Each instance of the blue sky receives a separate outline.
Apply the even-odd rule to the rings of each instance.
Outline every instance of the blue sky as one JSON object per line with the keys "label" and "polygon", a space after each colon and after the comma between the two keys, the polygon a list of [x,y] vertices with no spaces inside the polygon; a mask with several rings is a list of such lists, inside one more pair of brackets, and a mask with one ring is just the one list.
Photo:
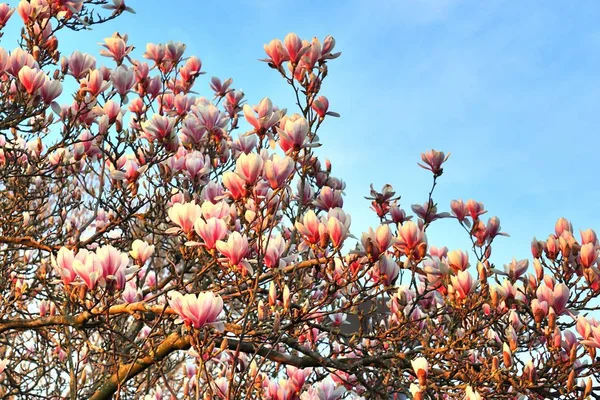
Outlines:
{"label": "blue sky", "polygon": [[[600,192],[596,185],[600,90],[600,5],[597,1],[547,2],[420,0],[366,0],[334,1],[234,0],[218,2],[173,1],[127,1],[137,12],[89,32],[72,36],[65,49],[79,48],[97,56],[102,38],[116,31],[129,33],[131,43],[141,50],[147,42],[184,41],[188,46],[187,54],[200,56],[206,74],[199,86],[201,95],[209,96],[208,81],[212,75],[234,79],[234,87],[243,89],[252,104],[269,95],[278,106],[293,110],[293,94],[275,72],[256,60],[264,56],[262,44],[293,31],[303,38],[334,36],[343,57],[330,63],[330,74],[321,92],[330,99],[330,108],[343,116],[325,123],[320,134],[323,145],[321,152],[332,160],[335,175],[347,181],[345,207],[352,215],[355,235],[377,222],[365,199],[371,182],[378,188],[390,182],[402,197],[401,204],[409,211],[411,203],[425,203],[431,176],[415,165],[421,152],[431,148],[452,152],[434,199],[439,202],[442,211],[449,209],[450,200],[473,198],[484,203],[490,215],[497,215],[510,238],[499,238],[492,259],[499,266],[513,258],[529,257],[529,243],[534,234],[541,240],[553,231],[554,221],[563,215],[572,221],[576,229],[600,228],[596,209]],[[453,219],[434,224],[428,236],[431,244],[467,248],[467,236]],[[2,46],[15,47],[4,38]]]}

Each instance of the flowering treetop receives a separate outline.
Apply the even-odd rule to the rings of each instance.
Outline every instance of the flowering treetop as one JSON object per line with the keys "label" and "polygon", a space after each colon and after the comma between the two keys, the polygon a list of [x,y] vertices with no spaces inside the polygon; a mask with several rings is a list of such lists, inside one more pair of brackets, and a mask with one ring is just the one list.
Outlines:
{"label": "flowering treetop", "polygon": [[[327,141],[316,134],[330,117],[338,117],[320,91],[331,61],[339,56],[333,38],[303,40],[293,33],[264,45],[266,63],[291,85],[296,110],[277,107],[267,96],[256,105],[248,104],[231,79],[204,79],[201,59],[186,54],[183,43],[148,44],[141,59],[134,59],[127,35],[119,32],[103,40],[100,60],[81,52],[62,54],[58,37],[65,29],[76,31],[109,21],[132,9],[122,0],[21,0],[15,8],[24,25],[18,48],[0,50],[0,394],[6,398],[75,399],[141,398],[314,400],[403,398],[498,399],[587,398],[598,390],[600,323],[590,316],[600,287],[597,235],[591,230],[581,231],[578,239],[570,223],[562,217],[546,241],[532,240],[533,271],[528,260],[513,260],[499,267],[491,261],[492,245],[502,233],[498,217],[486,218],[484,205],[474,200],[451,202],[449,212],[439,212],[433,196],[449,155],[432,149],[421,155],[420,166],[432,173],[432,187],[423,205],[413,205],[408,215],[391,185],[369,191],[375,225],[360,236],[357,247],[348,252],[344,244],[351,235],[351,216],[343,210],[344,181],[332,174],[332,164],[315,156],[314,149]],[[427,239],[428,226],[442,218],[454,218],[473,243],[469,251],[430,246]],[[15,7],[0,3],[0,28],[14,15]],[[65,82],[77,84],[72,96],[61,96]]]}

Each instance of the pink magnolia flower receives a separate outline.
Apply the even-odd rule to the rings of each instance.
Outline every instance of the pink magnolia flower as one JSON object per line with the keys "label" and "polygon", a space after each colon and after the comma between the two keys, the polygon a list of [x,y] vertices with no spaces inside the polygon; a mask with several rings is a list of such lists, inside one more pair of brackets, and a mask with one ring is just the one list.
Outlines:
{"label": "pink magnolia flower", "polygon": [[449,252],[447,256],[448,264],[455,272],[461,271],[465,271],[469,266],[468,255],[465,251],[459,250],[454,250]]}
{"label": "pink magnolia flower", "polygon": [[386,255],[382,255],[378,262],[376,266],[374,278],[385,285],[389,286],[395,281],[399,274],[400,268],[396,262],[390,257]]}
{"label": "pink magnolia flower", "polygon": [[580,233],[582,240],[582,244],[584,245],[590,243],[597,245],[599,244],[597,236],[594,230],[590,229],[585,230],[587,231],[580,231]]}
{"label": "pink magnolia flower", "polygon": [[216,242],[216,248],[226,257],[227,257],[232,265],[238,265],[244,258],[248,252],[248,239],[244,236],[242,236],[239,232],[235,231],[229,235],[227,242],[220,240]]}
{"label": "pink magnolia flower", "polygon": [[135,14],[135,11],[130,7],[126,6],[125,1],[126,0],[112,0],[113,4],[112,5],[106,4],[108,5],[104,5],[101,7],[110,10],[123,11],[127,11]]}
{"label": "pink magnolia flower", "polygon": [[95,288],[98,282],[103,276],[103,270],[97,259],[95,254],[87,251],[79,250],[83,257],[79,257],[79,252],[77,257],[73,262],[73,269],[83,281],[87,287],[87,288],[91,290]]}
{"label": "pink magnolia flower", "polygon": [[255,135],[250,136],[244,135],[240,135],[232,144],[232,150],[234,150],[234,154],[238,154],[242,152],[248,154],[252,152],[256,147],[258,139]]}
{"label": "pink magnolia flower", "polygon": [[334,248],[340,248],[348,233],[347,229],[341,221],[335,217],[329,217],[327,224],[327,231]]}
{"label": "pink magnolia flower", "polygon": [[194,56],[188,58],[185,64],[179,71],[182,78],[185,82],[189,82],[201,74],[203,74],[201,71],[202,63],[200,59]]}
{"label": "pink magnolia flower", "polygon": [[8,53],[5,49],[1,48],[0,49],[0,72],[4,72],[10,59],[10,57]]}
{"label": "pink magnolia flower", "polygon": [[471,274],[467,271],[458,271],[456,275],[451,277],[451,283],[456,292],[457,298],[460,299],[466,299],[470,294],[477,286],[477,281],[472,278]]}
{"label": "pink magnolia flower", "polygon": [[592,243],[588,243],[581,246],[579,256],[579,260],[581,264],[584,268],[588,268],[594,265],[598,258],[598,253],[596,249],[596,245]]}
{"label": "pink magnolia flower", "polygon": [[222,136],[225,132],[229,120],[226,114],[222,113],[214,104],[207,104],[205,105],[198,105],[191,108],[193,115],[197,118],[200,128],[205,130],[205,131],[217,136]]}
{"label": "pink magnolia flower", "polygon": [[55,269],[58,273],[60,275],[61,279],[65,285],[69,285],[75,279],[77,275],[73,268],[73,264],[75,257],[73,251],[63,246],[58,252],[56,258],[52,257],[52,263]]}
{"label": "pink magnolia flower", "polygon": [[311,106],[311,107],[317,114],[320,118],[324,118],[327,113],[328,113],[329,103],[328,99],[324,96],[319,96],[318,98],[314,100]]}
{"label": "pink magnolia flower", "polygon": [[185,161],[183,166],[185,171],[189,177],[193,180],[201,180],[210,172],[211,166],[210,157],[207,155],[205,155],[198,151],[194,151],[185,155]]}
{"label": "pink magnolia flower", "polygon": [[286,246],[284,239],[280,236],[274,236],[276,237],[265,238],[263,242],[263,247],[265,247],[263,260],[266,267],[269,268],[274,268],[279,267],[281,257],[285,250]]}
{"label": "pink magnolia flower", "polygon": [[280,136],[279,144],[282,149],[286,153],[299,150],[305,146],[309,129],[308,122],[303,118],[297,115],[295,115],[290,118],[282,119],[280,125],[285,121],[283,128],[277,127],[277,130]]}
{"label": "pink magnolia flower", "polygon": [[467,209],[463,201],[464,200],[452,200],[451,204],[451,208],[452,212],[459,221],[462,222],[464,221],[468,213]]}
{"label": "pink magnolia flower", "polygon": [[322,55],[322,47],[320,42],[315,36],[310,44],[308,41],[303,41],[303,46],[309,46],[309,48],[305,54],[302,58],[302,66],[308,70],[312,70],[315,66],[317,62],[321,59]]}
{"label": "pink magnolia flower", "polygon": [[35,5],[32,5],[30,2],[26,1],[20,1],[17,7],[17,11],[20,16],[25,24],[29,23],[30,18],[33,10],[35,10]]}
{"label": "pink magnolia flower", "polygon": [[411,221],[407,221],[399,228],[398,232],[399,236],[394,245],[399,251],[406,255],[410,254],[415,250],[417,250],[419,246],[427,243],[427,239],[424,233],[415,223]]}
{"label": "pink magnolia flower", "polygon": [[294,64],[298,64],[301,58],[311,46],[304,44],[300,38],[294,33],[290,33],[286,35],[283,42],[289,56],[290,61]]}
{"label": "pink magnolia flower", "polygon": [[412,216],[407,216],[405,211],[399,207],[400,206],[396,204],[392,204],[389,208],[389,212],[391,219],[391,221],[397,224],[405,224],[403,223],[412,219]]}
{"label": "pink magnolia flower", "polygon": [[391,230],[388,225],[380,225],[374,232],[371,227],[367,233],[363,233],[361,239],[361,243],[367,254],[376,259],[382,254],[387,251],[392,244],[394,240]]}
{"label": "pink magnolia flower", "polygon": [[[281,112],[274,110],[272,102],[269,98],[263,98],[258,105],[254,109],[246,103],[243,107],[244,115],[246,119],[253,127],[256,133],[262,134],[269,129],[276,125],[281,117]],[[255,116],[255,111],[258,115],[258,117]]]}
{"label": "pink magnolia flower", "polygon": [[214,91],[216,96],[219,97],[223,97],[233,89],[228,88],[232,85],[233,80],[230,78],[228,79],[223,82],[217,77],[212,77],[211,80],[210,86],[213,91]]}
{"label": "pink magnolia flower", "polygon": [[121,65],[112,72],[110,79],[116,92],[122,96],[126,95],[135,83],[135,78],[133,70],[123,65]]}
{"label": "pink magnolia flower", "polygon": [[316,207],[322,210],[329,210],[333,208],[342,208],[343,204],[342,190],[336,190],[328,186],[324,186],[321,190],[317,199],[313,203]]}
{"label": "pink magnolia flower", "polygon": [[488,221],[488,223],[486,227],[486,233],[490,238],[494,238],[497,236],[510,236],[506,233],[502,232],[500,232],[501,227],[500,226],[500,221],[498,217],[491,217]]}
{"label": "pink magnolia flower", "polygon": [[313,210],[310,210],[303,216],[302,223],[298,222],[295,223],[295,226],[298,231],[309,243],[314,244],[318,243],[320,238],[321,232],[320,227],[321,223],[316,215]]}
{"label": "pink magnolia flower", "polygon": [[239,176],[243,178],[248,185],[251,185],[255,183],[262,173],[263,167],[263,161],[262,157],[258,154],[254,153],[248,154],[241,154],[236,162],[236,171]]}
{"label": "pink magnolia flower", "polygon": [[195,222],[201,215],[201,207],[193,202],[186,203],[178,203],[174,204],[168,211],[168,215],[172,222],[179,226],[180,229],[186,234],[192,231]]}
{"label": "pink magnolia flower", "polygon": [[15,10],[14,8],[10,8],[8,4],[4,3],[0,3],[0,29],[4,27],[14,12]]}
{"label": "pink magnolia flower", "polygon": [[536,295],[539,301],[543,301],[547,302],[549,306],[553,308],[557,315],[561,315],[565,311],[565,307],[569,299],[570,291],[568,287],[563,283],[555,285],[553,289],[548,286],[546,282],[541,283],[536,291]]}
{"label": "pink magnolia flower", "polygon": [[433,149],[429,151],[421,154],[421,159],[425,165],[418,163],[419,166],[432,172],[433,172],[434,176],[439,176],[443,174],[442,164],[449,158],[450,154],[446,155],[442,152],[437,151]]}
{"label": "pink magnolia flower", "polygon": [[517,261],[514,257],[510,264],[503,265],[505,272],[509,277],[513,281],[514,281],[523,275],[527,271],[529,263],[527,259]]}
{"label": "pink magnolia flower", "polygon": [[108,50],[102,50],[100,53],[102,56],[111,57],[120,65],[126,56],[133,50],[133,46],[126,46],[127,35],[122,36],[116,33],[109,37],[104,39],[104,44],[101,45]]}
{"label": "pink magnolia flower", "polygon": [[571,223],[566,219],[566,218],[562,217],[557,220],[557,221],[555,225],[555,232],[557,237],[560,237],[564,231],[573,232],[573,228]]}
{"label": "pink magnolia flower", "polygon": [[266,161],[264,167],[265,177],[269,182],[271,188],[276,189],[282,186],[287,180],[294,169],[295,165],[294,161],[288,156],[280,157],[274,154],[271,159]]}
{"label": "pink magnolia flower", "polygon": [[165,46],[165,58],[175,63],[176,63],[180,60],[184,53],[186,48],[186,44],[179,42],[174,42],[170,41]]}
{"label": "pink magnolia flower", "polygon": [[341,397],[346,391],[345,387],[341,385],[337,387],[333,380],[329,377],[317,383],[315,386],[317,388],[317,392],[319,396],[319,400],[337,400],[341,398]]}
{"label": "pink magnolia flower", "polygon": [[[20,48],[17,48],[11,52],[10,57],[6,62],[6,71],[14,77],[18,77],[18,73],[24,66],[28,66],[33,69],[39,69],[39,67],[32,55],[24,51]],[[16,86],[14,89],[16,90]]]}
{"label": "pink magnolia flower", "polygon": [[27,92],[27,93],[31,95],[40,88],[41,88],[45,81],[46,77],[45,73],[41,70],[32,68],[26,65],[21,68],[18,74],[19,80]]}
{"label": "pink magnolia flower", "polygon": [[41,87],[41,95],[44,103],[49,104],[53,102],[62,92],[62,83],[58,80],[52,80],[46,77],[45,78],[44,82]]}
{"label": "pink magnolia flower", "polygon": [[429,250],[430,255],[436,257],[440,258],[447,257],[448,253],[448,248],[444,246],[439,248],[434,246],[431,246]]}
{"label": "pink magnolia flower", "polygon": [[422,205],[415,204],[411,207],[414,213],[426,223],[429,223],[438,219],[442,218],[446,218],[450,216],[448,212],[437,213],[437,206],[432,203],[427,202]]}
{"label": "pink magnolia flower", "polygon": [[473,219],[474,220],[478,219],[479,216],[486,213],[488,211],[484,210],[484,206],[483,203],[470,199],[471,200],[468,200],[466,204],[466,208],[468,212]]}
{"label": "pink magnolia flower", "polygon": [[297,392],[301,390],[307,378],[312,372],[312,368],[306,368],[302,369],[292,366],[288,365],[286,368],[286,372],[292,385]]}
{"label": "pink magnolia flower", "polygon": [[129,253],[133,259],[135,259],[141,265],[145,264],[145,263],[152,255],[154,251],[155,247],[154,245],[150,245],[146,242],[136,238],[132,244],[132,249]]}
{"label": "pink magnolia flower", "polygon": [[[218,182],[211,181],[204,186],[199,197],[204,201],[203,205],[209,203],[216,203],[224,195],[223,188]],[[203,213],[204,216],[204,210]]]}
{"label": "pink magnolia flower", "polygon": [[222,178],[223,184],[233,199],[237,200],[246,196],[247,192],[245,185],[245,180],[238,174],[234,172],[229,171],[224,173]]}
{"label": "pink magnolia flower", "polygon": [[223,301],[221,297],[210,292],[202,292],[197,295],[189,294],[183,295],[177,292],[170,292],[169,305],[180,317],[186,325],[191,326],[197,329],[209,324],[214,324],[218,322],[218,317],[223,309]]}
{"label": "pink magnolia flower", "polygon": [[123,291],[121,295],[122,299],[127,303],[131,303],[135,302],[139,299],[141,294],[141,289],[140,291],[132,280],[125,285],[125,289]]}
{"label": "pink magnolia flower", "polygon": [[348,316],[344,313],[335,313],[329,315],[330,320],[331,320],[333,325],[336,326],[341,326],[342,324],[349,323],[346,321],[347,317]]}
{"label": "pink magnolia flower", "polygon": [[146,46],[146,51],[143,55],[144,58],[149,59],[155,62],[155,64],[160,64],[165,56],[165,44],[159,44],[157,45],[149,42]]}
{"label": "pink magnolia flower", "polygon": [[209,249],[215,249],[217,241],[221,240],[226,236],[227,232],[227,225],[222,219],[218,219],[214,217],[210,217],[212,218],[208,218],[206,222],[201,218],[197,218],[194,224],[194,229],[199,236],[203,239],[205,246]]}
{"label": "pink magnolia flower", "polygon": [[266,53],[269,57],[269,59],[261,60],[273,64],[277,69],[286,61],[290,59],[289,55],[282,42],[278,39],[274,39],[268,44],[264,44],[264,49]]}
{"label": "pink magnolia flower", "polygon": [[142,124],[142,128],[144,133],[144,137],[149,141],[157,140],[161,142],[171,137],[173,133],[173,129],[175,124],[175,119],[163,116],[157,114],[153,114],[151,121],[146,121]]}
{"label": "pink magnolia flower", "polygon": [[96,65],[95,59],[90,55],[75,51],[68,59],[68,72],[78,80],[82,78],[91,70],[95,69]]}
{"label": "pink magnolia flower", "polygon": [[234,216],[236,212],[234,208],[229,206],[225,201],[221,201],[213,203],[209,201],[205,201],[201,207],[202,212],[202,216],[207,220],[214,217],[214,218],[221,219],[228,223],[229,217]]}
{"label": "pink magnolia flower", "polygon": [[112,279],[115,280],[119,278],[119,275],[124,274],[125,269],[129,263],[129,258],[126,253],[123,253],[117,249],[110,245],[105,245],[96,250],[96,258],[99,265],[101,266],[104,278]]}

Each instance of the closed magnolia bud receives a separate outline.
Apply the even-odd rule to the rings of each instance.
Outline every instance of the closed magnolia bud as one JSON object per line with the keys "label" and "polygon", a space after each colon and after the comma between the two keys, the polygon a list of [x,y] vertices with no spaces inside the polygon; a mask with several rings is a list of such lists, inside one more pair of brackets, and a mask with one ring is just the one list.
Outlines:
{"label": "closed magnolia bud", "polygon": [[290,291],[288,286],[286,285],[284,286],[283,295],[283,304],[284,310],[288,310],[290,305]]}
{"label": "closed magnolia bud", "polygon": [[509,346],[505,343],[503,345],[503,361],[506,368],[510,368],[512,365],[512,353]]}
{"label": "closed magnolia bud", "polygon": [[574,371],[573,369],[569,375],[567,383],[567,389],[569,392],[573,390],[574,385],[576,377],[575,369]]}
{"label": "closed magnolia bud", "polygon": [[543,250],[543,247],[539,241],[534,237],[532,240],[531,245],[531,250],[532,256],[536,259],[540,258],[542,254]]}
{"label": "closed magnolia bud", "polygon": [[583,396],[585,398],[586,398],[591,395],[592,391],[592,379],[590,378],[588,378]]}
{"label": "closed magnolia bud", "polygon": [[494,372],[498,369],[499,365],[499,360],[497,356],[493,356],[492,359],[492,372]]}
{"label": "closed magnolia bud", "polygon": [[265,316],[265,306],[263,301],[261,300],[260,300],[257,307],[257,314],[259,321],[263,321],[266,319]]}
{"label": "closed magnolia bud", "polygon": [[554,334],[553,341],[554,347],[559,348],[561,347],[562,337],[560,330],[557,328],[556,327]]}
{"label": "closed magnolia bud", "polygon": [[274,281],[271,281],[269,289],[269,293],[268,300],[270,306],[273,307],[276,305],[277,293],[276,287]]}
{"label": "closed magnolia bud", "polygon": [[555,329],[556,325],[556,319],[557,317],[555,312],[553,308],[551,307],[549,308],[548,317],[548,326],[551,331],[552,331]]}
{"label": "closed magnolia bud", "polygon": [[328,232],[323,232],[320,237],[320,247],[322,248],[326,248],[328,244],[329,240],[329,236]]}
{"label": "closed magnolia bud", "polygon": [[578,359],[577,354],[577,346],[573,346],[571,349],[570,354],[570,362],[573,363]]}
{"label": "closed magnolia bud", "polygon": [[496,308],[498,305],[499,298],[498,297],[498,292],[495,290],[490,290],[491,303],[492,307]]}
{"label": "closed magnolia bud", "polygon": [[280,315],[278,311],[276,312],[275,312],[273,324],[273,332],[278,333],[280,326]]}
{"label": "closed magnolia bud", "polygon": [[420,243],[417,248],[417,252],[418,254],[419,260],[423,259],[426,256],[427,252],[427,243]]}
{"label": "closed magnolia bud", "polygon": [[221,352],[225,351],[228,347],[228,342],[227,338],[224,338],[224,339],[221,344],[220,349]]}

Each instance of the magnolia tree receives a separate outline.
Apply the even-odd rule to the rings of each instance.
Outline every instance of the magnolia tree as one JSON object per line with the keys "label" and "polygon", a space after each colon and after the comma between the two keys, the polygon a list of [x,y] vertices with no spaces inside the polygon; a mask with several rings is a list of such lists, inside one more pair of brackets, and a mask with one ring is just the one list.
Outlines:
{"label": "magnolia tree", "polygon": [[[421,166],[430,172],[432,188],[423,205],[414,205],[408,216],[391,186],[370,192],[374,224],[353,247],[350,216],[343,209],[344,181],[332,175],[330,162],[317,158],[314,149],[322,144],[316,133],[334,114],[320,88],[335,57],[333,37],[306,42],[293,33],[265,44],[266,64],[290,85],[295,111],[274,106],[268,97],[251,106],[230,79],[203,79],[201,60],[185,54],[182,43],[148,44],[142,57],[134,60],[127,35],[117,33],[105,39],[100,59],[77,51],[69,55],[59,52],[59,30],[79,31],[133,11],[121,0],[22,0],[13,7],[0,3],[0,25],[19,17],[23,25],[17,49],[0,50],[0,397],[19,399],[240,399],[303,400],[431,398],[454,399],[589,398],[599,391],[600,363],[595,354],[600,344],[600,323],[591,317],[600,285],[597,256],[600,246],[595,232],[587,229],[577,239],[570,223],[561,217],[547,241],[532,240],[533,269],[525,259],[499,267],[490,261],[493,242],[501,235],[499,218],[484,219],[484,205],[474,200],[451,202],[450,213],[438,212],[432,195],[448,156],[434,149],[421,155]],[[473,244],[469,252],[430,246],[425,235],[430,225],[440,218],[452,218]],[[64,87],[74,87],[71,96],[62,93]]]}

